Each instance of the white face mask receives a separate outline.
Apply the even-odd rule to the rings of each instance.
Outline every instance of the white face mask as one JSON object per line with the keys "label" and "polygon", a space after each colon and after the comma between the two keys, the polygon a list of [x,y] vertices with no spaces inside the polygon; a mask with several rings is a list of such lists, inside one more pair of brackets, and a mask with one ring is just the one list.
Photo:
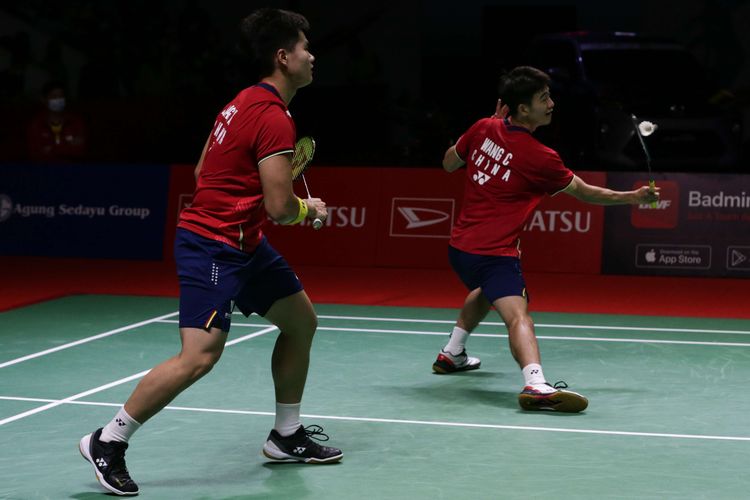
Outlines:
{"label": "white face mask", "polygon": [[55,112],[61,112],[65,109],[66,101],[64,97],[60,98],[53,98],[48,100],[48,107],[50,111]]}

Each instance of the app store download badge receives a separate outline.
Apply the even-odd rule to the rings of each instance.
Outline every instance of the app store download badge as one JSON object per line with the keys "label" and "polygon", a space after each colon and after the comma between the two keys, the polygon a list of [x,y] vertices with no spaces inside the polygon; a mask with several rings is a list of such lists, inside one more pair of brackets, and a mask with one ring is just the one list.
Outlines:
{"label": "app store download badge", "polygon": [[637,268],[670,269],[709,269],[711,266],[711,260],[712,248],[708,245],[681,245],[659,244],[638,244],[636,247],[635,264]]}

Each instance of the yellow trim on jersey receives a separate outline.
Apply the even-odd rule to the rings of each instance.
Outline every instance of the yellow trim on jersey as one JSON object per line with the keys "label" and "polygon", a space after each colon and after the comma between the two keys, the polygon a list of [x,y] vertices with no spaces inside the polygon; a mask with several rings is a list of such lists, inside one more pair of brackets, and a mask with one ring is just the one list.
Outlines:
{"label": "yellow trim on jersey", "polygon": [[575,178],[575,173],[573,177],[572,177],[570,182],[563,188],[550,195],[551,196],[555,196],[560,193],[563,192],[568,189],[573,182]]}
{"label": "yellow trim on jersey", "polygon": [[258,160],[257,164],[259,165],[264,161],[275,156],[281,155],[284,154],[293,154],[294,150],[292,149],[290,150],[285,150],[274,153],[271,154],[259,160]]}

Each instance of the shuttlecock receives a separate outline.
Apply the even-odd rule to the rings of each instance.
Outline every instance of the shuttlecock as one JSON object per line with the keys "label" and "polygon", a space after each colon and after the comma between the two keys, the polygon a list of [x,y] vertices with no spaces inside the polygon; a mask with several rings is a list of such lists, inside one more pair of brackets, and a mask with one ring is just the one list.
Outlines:
{"label": "shuttlecock", "polygon": [[640,132],[643,137],[646,137],[654,133],[658,129],[658,125],[649,121],[642,121],[638,126]]}

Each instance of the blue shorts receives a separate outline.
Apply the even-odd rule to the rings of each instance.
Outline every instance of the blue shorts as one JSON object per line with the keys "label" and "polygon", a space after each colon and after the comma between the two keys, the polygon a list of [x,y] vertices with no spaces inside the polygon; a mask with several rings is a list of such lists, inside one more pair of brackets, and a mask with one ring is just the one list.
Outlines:
{"label": "blue shorts", "polygon": [[255,312],[263,317],[276,301],[303,290],[302,284],[282,256],[263,238],[253,253],[247,253],[220,242],[206,238],[178,227],[175,242],[175,258],[180,287],[179,326],[206,329],[216,327],[226,332],[230,329],[232,312],[235,305],[246,317]]}
{"label": "blue shorts", "polygon": [[506,256],[490,256],[473,254],[459,250],[449,245],[449,260],[453,269],[467,288],[471,291],[481,287],[483,296],[491,303],[500,298],[508,296],[520,296],[529,300],[525,282],[523,277],[519,258]]}

